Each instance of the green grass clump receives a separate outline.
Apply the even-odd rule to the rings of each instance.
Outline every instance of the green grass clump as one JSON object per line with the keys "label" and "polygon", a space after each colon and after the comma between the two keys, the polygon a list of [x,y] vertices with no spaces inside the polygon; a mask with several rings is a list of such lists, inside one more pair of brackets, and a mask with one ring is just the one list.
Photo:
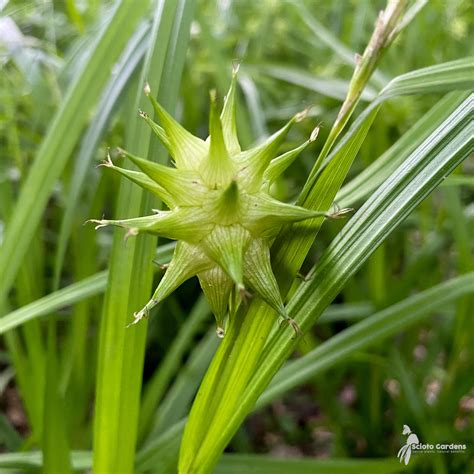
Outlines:
{"label": "green grass clump", "polygon": [[[469,325],[473,307],[472,208],[472,112],[474,67],[469,2],[382,1],[372,2],[263,2],[143,1],[28,2],[20,0],[2,5],[0,44],[2,59],[0,115],[0,332],[2,336],[0,382],[0,471],[129,473],[204,472],[398,472],[402,466],[396,456],[405,441],[404,424],[424,443],[468,444],[472,438],[472,332]],[[469,472],[474,467],[469,452],[412,454],[408,467],[420,472]],[[127,228],[96,233],[86,220],[98,216],[97,225],[114,224]],[[324,221],[354,208],[348,219]],[[216,319],[221,340],[215,335],[211,312]]]}

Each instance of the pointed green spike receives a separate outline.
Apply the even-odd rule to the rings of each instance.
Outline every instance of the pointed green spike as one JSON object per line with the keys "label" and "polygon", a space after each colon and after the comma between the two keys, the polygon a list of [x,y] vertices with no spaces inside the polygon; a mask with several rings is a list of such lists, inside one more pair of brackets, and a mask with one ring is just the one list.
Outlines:
{"label": "pointed green spike", "polygon": [[241,208],[241,200],[237,182],[233,179],[225,190],[221,191],[219,195],[213,204],[211,213],[212,212],[215,216],[216,221],[224,225],[228,225],[239,221],[239,219]]}
{"label": "pointed green spike", "polygon": [[225,99],[221,119],[224,139],[228,150],[231,156],[240,153],[241,149],[238,138],[236,123],[236,104],[235,97],[237,85],[237,74],[240,65],[237,65],[233,68],[231,85]]}
{"label": "pointed green spike", "polygon": [[310,142],[306,141],[301,145],[273,159],[264,173],[264,180],[268,186],[275,181],[294,161],[303,150],[308,146]]}
{"label": "pointed green spike", "polygon": [[240,291],[233,285],[230,295],[229,300],[229,306],[228,310],[229,318],[231,318],[235,317],[239,308],[240,304],[242,300],[242,292]]}
{"label": "pointed green spike", "polygon": [[110,169],[124,176],[141,187],[151,192],[164,202],[168,207],[173,208],[176,204],[170,193],[157,183],[151,179],[145,174],[141,172],[125,169],[114,165],[109,156],[106,161],[100,165]]}
{"label": "pointed green spike", "polygon": [[240,225],[221,226],[216,226],[212,232],[200,242],[207,255],[219,265],[242,291],[244,289],[243,280],[243,258],[244,252],[250,240],[250,233]]}
{"label": "pointed green spike", "polygon": [[259,189],[262,183],[264,173],[270,162],[275,156],[279,148],[291,127],[294,123],[300,121],[305,116],[304,112],[295,115],[285,126],[271,136],[263,143],[254,148],[242,153],[239,158],[242,165],[240,173],[244,183],[249,192],[256,191]]}
{"label": "pointed green spike", "polygon": [[162,301],[185,281],[201,272],[209,269],[213,264],[205,254],[195,245],[191,245],[181,241],[176,245],[172,259],[169,264],[164,275],[159,284],[152,298],[157,304]]}
{"label": "pointed green spike", "polygon": [[204,180],[210,187],[221,186],[226,186],[233,178],[235,174],[235,168],[225,144],[224,139],[221,121],[217,111],[216,96],[215,91],[211,91],[210,95],[211,99],[211,106],[209,126],[209,136],[210,144],[208,157],[201,162],[200,171]]}
{"label": "pointed green spike", "polygon": [[96,224],[95,230],[111,225],[131,229],[135,229],[140,232],[144,232],[150,225],[155,223],[159,217],[158,213],[152,215],[135,218],[127,219],[120,220],[122,219],[113,220],[103,219],[98,220],[96,219],[91,219],[86,222],[88,222]]}
{"label": "pointed green spike", "polygon": [[267,243],[262,239],[256,239],[251,242],[245,254],[244,261],[244,280],[247,286],[281,315],[286,318],[286,314],[283,302],[277,282],[272,270],[270,259],[270,251]]}
{"label": "pointed green spike", "polygon": [[144,119],[151,129],[163,144],[171,155],[172,151],[169,139],[164,129],[152,120],[146,112],[139,110],[139,116]]}
{"label": "pointed green spike", "polygon": [[216,332],[219,337],[223,337],[225,333],[225,318],[228,312],[229,298],[234,285],[233,281],[227,275],[219,266],[214,266],[213,268],[198,274],[199,281],[202,289],[211,308],[216,320]]}
{"label": "pointed green spike", "polygon": [[134,313],[134,320],[131,324],[135,324],[141,319],[147,316],[150,310],[161,302],[174,291],[183,283],[190,278],[210,268],[213,264],[207,257],[198,247],[182,242],[178,242],[176,246],[172,259],[168,266],[164,275],[150,300],[139,312]]}
{"label": "pointed green spike", "polygon": [[270,184],[274,182],[294,161],[302,151],[315,141],[319,132],[319,127],[316,127],[311,134],[310,138],[304,143],[298,147],[291,150],[271,160],[270,164],[264,173],[264,179]]}
{"label": "pointed green spike", "polygon": [[124,150],[118,149],[119,153],[128,158],[140,169],[154,181],[166,190],[173,198],[178,205],[199,205],[205,197],[207,191],[206,187],[202,184],[199,176],[196,172],[188,170],[182,170],[166,166],[140,158]]}
{"label": "pointed green spike", "polygon": [[204,272],[214,265],[208,258],[197,246],[188,244],[185,242],[178,242],[175,248],[173,256],[168,266],[164,275],[154,293],[152,297],[142,309],[134,314],[134,321],[128,326],[138,323],[143,317],[147,317],[149,313],[154,307],[160,303],[183,283],[190,278],[197,275],[199,273]]}
{"label": "pointed green spike", "polygon": [[264,193],[258,193],[253,196],[252,205],[251,205],[243,223],[251,232],[257,235],[270,231],[274,228],[285,224],[304,220],[317,217],[331,217],[326,213],[307,209],[302,207],[281,202]]}
{"label": "pointed green spike", "polygon": [[157,116],[161,123],[168,139],[169,143],[170,152],[173,157],[178,168],[196,170],[199,166],[202,159],[208,152],[208,145],[202,140],[189,132],[182,126],[158,103],[150,92],[149,86],[145,84],[145,92],[151,103]]}
{"label": "pointed green spike", "polygon": [[120,220],[108,220],[104,219],[98,220],[93,219],[88,222],[96,223],[96,229],[110,225],[117,226],[129,229],[128,235],[136,235],[139,233],[148,233],[176,240],[183,240],[190,243],[198,243],[202,238],[210,233],[213,226],[208,220],[207,213],[198,208],[179,208],[171,211],[158,211],[156,214],[142,217]]}

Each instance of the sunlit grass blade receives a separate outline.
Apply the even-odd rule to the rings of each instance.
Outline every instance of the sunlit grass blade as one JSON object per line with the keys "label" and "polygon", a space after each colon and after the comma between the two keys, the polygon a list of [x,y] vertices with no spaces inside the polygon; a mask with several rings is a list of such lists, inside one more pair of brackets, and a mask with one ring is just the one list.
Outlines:
{"label": "sunlit grass blade", "polygon": [[[4,472],[32,472],[43,467],[43,456],[41,451],[30,451],[28,452],[6,453],[0,453],[0,469]],[[91,468],[92,464],[92,453],[89,451],[71,451],[71,464],[74,470],[83,471]]]}
{"label": "sunlit grass blade", "polygon": [[[310,73],[305,71],[283,66],[276,66],[272,65],[259,67],[256,72],[259,74],[263,73],[269,76],[318,93],[324,96],[342,100],[346,97],[347,89],[348,91],[349,82],[334,78],[319,78]],[[361,99],[366,101],[373,100],[376,96],[376,91],[368,86],[361,95]]]}
{"label": "sunlit grass blade", "polygon": [[[279,474],[285,474],[289,472],[299,474],[312,474],[316,472],[323,474],[347,474],[363,472],[377,474],[400,472],[400,465],[396,459],[362,459],[358,460],[346,459],[315,460],[283,458],[272,458],[265,456],[238,454],[240,455],[224,455],[215,472],[228,474],[233,473],[237,474],[249,472],[249,469],[257,469],[261,472]],[[0,454],[0,468],[7,469],[28,469],[41,468],[43,464],[41,453],[32,451],[27,453]],[[156,472],[165,472],[157,470],[169,468],[170,464],[166,462],[166,451],[163,447],[169,448],[163,439],[161,452],[165,455],[156,461],[147,459],[143,457],[137,465],[136,473],[147,472],[152,469]],[[90,469],[92,462],[91,452],[79,452],[75,451],[71,456],[73,468],[79,471]]]}
{"label": "sunlit grass blade", "polygon": [[[124,246],[122,231],[115,231],[108,284],[101,328],[96,394],[96,407],[94,425],[94,472],[133,472],[146,332],[147,326],[145,321],[130,328],[126,328],[133,318],[133,312],[138,310],[150,298],[152,279],[152,261],[155,250],[156,238],[140,236]],[[136,92],[136,99],[131,101],[131,110],[149,110],[148,101],[143,93],[143,85],[147,80],[152,91],[158,91],[158,100],[172,110],[176,104],[177,88],[180,80],[195,2],[173,2],[157,1],[151,36],[151,47],[147,54]],[[163,162],[168,158],[165,152],[157,146],[157,141],[150,140],[151,132],[141,121],[131,121],[126,132],[126,148],[132,153]],[[155,206],[150,196],[144,196],[141,190],[127,182],[122,182],[118,199],[117,214],[120,218],[143,214]]]}
{"label": "sunlit grass blade", "polygon": [[107,279],[107,272],[104,271],[50,294],[27,305],[11,312],[0,319],[0,335],[27,322],[52,313],[71,304],[101,293],[105,290]]}
{"label": "sunlit grass blade", "polygon": [[[316,181],[321,170],[337,153],[338,149],[351,134],[356,131],[359,125],[365,122],[375,108],[377,108],[387,100],[400,96],[416,94],[427,94],[439,91],[464,90],[470,90],[474,85],[474,64],[467,59],[443,63],[435,66],[412,71],[392,79],[377,97],[359,116],[351,128],[336,146],[333,151],[329,153],[332,146],[326,145],[321,152],[308,180],[300,196],[300,200],[305,198]],[[333,134],[328,137],[334,143],[337,135]],[[318,162],[322,162],[320,167]]]}
{"label": "sunlit grass blade", "polygon": [[[27,322],[55,312],[60,309],[104,292],[107,286],[108,272],[102,271],[54,292],[29,304],[10,312],[0,319],[0,334],[3,334]],[[171,259],[174,249],[174,243],[159,246],[157,250],[157,259],[163,263],[167,263]]]}
{"label": "sunlit grass blade", "polygon": [[[335,35],[319,21],[315,18],[304,4],[294,1],[292,4],[300,19],[316,37],[314,41],[322,42],[347,64],[353,66],[355,58],[357,52],[352,50],[342,43],[340,39]],[[388,80],[381,71],[375,71],[372,81],[379,86],[384,86]]]}
{"label": "sunlit grass blade", "polygon": [[267,474],[312,474],[316,473],[321,474],[357,474],[361,473],[380,474],[399,473],[402,469],[397,459],[392,458],[384,459],[308,459],[285,457],[273,457],[261,455],[229,454],[225,454],[217,466],[214,472],[217,474],[242,474],[254,471]]}
{"label": "sunlit grass blade", "polygon": [[394,79],[381,91],[380,96],[386,99],[392,97],[403,95],[409,95],[432,92],[451,90],[465,90],[472,89],[474,85],[474,56],[461,59],[428,67],[405,74]]}

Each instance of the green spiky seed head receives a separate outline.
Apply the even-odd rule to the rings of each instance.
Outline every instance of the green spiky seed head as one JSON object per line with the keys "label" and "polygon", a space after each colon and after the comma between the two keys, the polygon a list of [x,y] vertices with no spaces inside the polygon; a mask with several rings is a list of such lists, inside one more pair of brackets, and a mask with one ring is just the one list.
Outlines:
{"label": "green spiky seed head", "polygon": [[124,220],[94,220],[98,227],[114,225],[128,229],[128,236],[146,232],[178,241],[173,257],[151,299],[144,308],[135,314],[134,324],[190,277],[197,276],[216,319],[218,336],[223,336],[225,320],[230,308],[234,310],[248,293],[256,294],[288,321],[270,260],[270,244],[282,225],[327,214],[280,202],[269,195],[269,187],[307,145],[316,139],[317,128],[303,145],[280,156],[276,155],[291,126],[304,117],[304,113],[297,114],[280,130],[256,147],[242,151],[237,137],[235,113],[236,69],[220,115],[218,110],[215,92],[211,92],[209,138],[203,140],[193,135],[176,122],[152,96],[148,84],[144,88],[161,126],[143,112],[139,113],[171,154],[175,167],[169,167],[139,158],[123,150],[118,151],[136,165],[140,172],[116,167],[109,158],[104,165],[118,172],[157,196],[166,204],[169,210],[159,210],[147,216]]}

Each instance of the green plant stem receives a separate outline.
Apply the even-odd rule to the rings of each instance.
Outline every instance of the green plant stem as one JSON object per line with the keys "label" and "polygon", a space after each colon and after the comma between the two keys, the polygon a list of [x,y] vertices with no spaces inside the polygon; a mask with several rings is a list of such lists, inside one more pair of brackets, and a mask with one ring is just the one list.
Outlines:
{"label": "green plant stem", "polygon": [[361,95],[383,54],[388,48],[395,38],[394,32],[406,6],[406,0],[389,0],[384,11],[380,12],[379,16],[376,22],[375,29],[369,42],[362,56],[356,56],[356,67],[349,85],[349,90],[322,149],[312,169],[307,182],[299,199],[301,203],[307,196],[311,188],[314,184],[317,173],[322,163],[332,148],[336,140],[346,125],[360,99]]}
{"label": "green plant stem", "polygon": [[153,415],[157,408],[173,375],[177,370],[184,353],[195,336],[198,330],[202,328],[204,321],[209,315],[210,311],[207,303],[202,296],[196,303],[187,320],[183,325],[155,373],[146,388],[142,401],[140,413],[140,423],[139,439],[143,440],[150,430],[151,425],[153,421]]}

